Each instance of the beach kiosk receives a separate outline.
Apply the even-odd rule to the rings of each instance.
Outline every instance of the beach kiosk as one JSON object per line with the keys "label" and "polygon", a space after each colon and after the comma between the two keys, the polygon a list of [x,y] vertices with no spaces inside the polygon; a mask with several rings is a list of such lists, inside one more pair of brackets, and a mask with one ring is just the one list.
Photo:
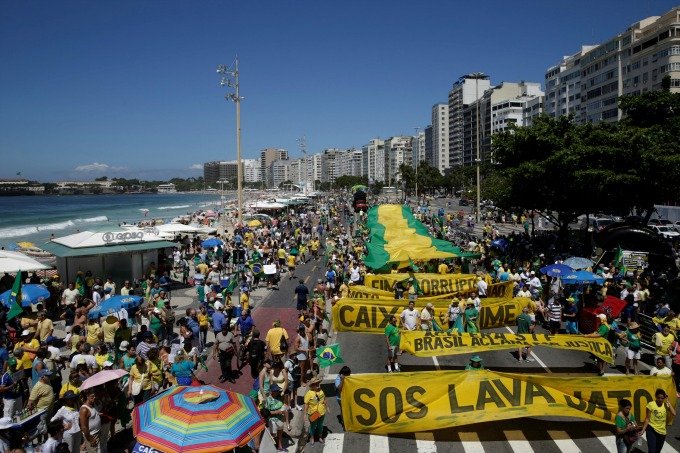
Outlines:
{"label": "beach kiosk", "polygon": [[158,264],[167,258],[175,244],[162,238],[154,228],[140,229],[124,229],[116,226],[84,231],[53,239],[41,246],[45,250],[55,255],[57,259],[57,269],[64,282],[75,281],[78,271],[86,272],[90,270],[94,276],[100,276],[104,278],[111,275],[119,288],[125,280],[140,279],[146,272],[151,263]]}

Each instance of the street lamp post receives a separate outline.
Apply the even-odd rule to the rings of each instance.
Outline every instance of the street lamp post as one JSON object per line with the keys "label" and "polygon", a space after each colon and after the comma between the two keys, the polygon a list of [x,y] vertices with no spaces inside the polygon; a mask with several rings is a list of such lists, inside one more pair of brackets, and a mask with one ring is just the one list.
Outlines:
{"label": "street lamp post", "polygon": [[303,195],[306,196],[307,194],[307,183],[308,169],[306,143],[306,136],[297,139],[300,149],[303,154],[304,163],[303,184]]}
{"label": "street lamp post", "polygon": [[[415,131],[415,144],[416,148],[415,153],[416,160],[415,167],[415,191],[416,201],[418,202],[418,175],[419,153],[419,142],[418,133],[420,128],[418,127],[414,127]],[[412,150],[412,155],[413,153],[413,148]]]}
{"label": "street lamp post", "polygon": [[232,66],[228,68],[224,65],[218,65],[217,69],[217,73],[222,75],[220,86],[226,86],[234,88],[234,93],[229,93],[225,94],[225,100],[236,103],[236,134],[237,156],[237,208],[238,222],[242,222],[243,206],[243,194],[242,181],[243,177],[242,173],[241,146],[240,106],[241,100],[245,99],[240,96],[239,75],[239,60],[237,55]]}

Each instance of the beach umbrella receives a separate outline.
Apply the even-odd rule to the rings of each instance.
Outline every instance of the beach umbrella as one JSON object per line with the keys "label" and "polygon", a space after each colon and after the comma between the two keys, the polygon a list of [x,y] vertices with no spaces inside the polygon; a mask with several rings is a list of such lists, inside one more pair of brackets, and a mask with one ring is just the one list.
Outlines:
{"label": "beach umbrella", "polygon": [[258,227],[262,225],[262,224],[259,220],[255,219],[248,221],[248,226],[251,227]]}
{"label": "beach umbrella", "polygon": [[223,241],[218,238],[213,237],[206,240],[201,243],[202,247],[207,248],[211,248],[219,246],[223,246]]}
{"label": "beach umbrella", "polygon": [[[45,285],[35,284],[24,284],[21,288],[21,303],[22,307],[28,307],[32,304],[44,302],[45,299],[49,299],[50,295],[49,291]],[[5,307],[10,308],[9,300],[11,293],[11,289],[0,294],[0,300]]]}
{"label": "beach umbrella", "polygon": [[562,264],[552,264],[539,269],[542,273],[551,277],[563,277],[563,276],[573,272],[574,270],[570,267],[566,265]]}
{"label": "beach umbrella", "polygon": [[112,370],[103,370],[96,373],[87,379],[81,384],[80,389],[81,391],[107,383],[111,381],[117,380],[129,373],[123,369],[114,369]]}
{"label": "beach umbrella", "polygon": [[0,273],[15,273],[19,271],[32,271],[50,269],[51,267],[40,262],[18,251],[12,251],[0,250]]}
{"label": "beach umbrella", "polygon": [[117,295],[105,300],[104,300],[88,312],[88,316],[90,319],[94,319],[111,314],[115,315],[122,308],[128,309],[137,307],[141,305],[144,297],[131,295]]}
{"label": "beach umbrella", "polygon": [[138,441],[144,445],[163,451],[202,453],[223,452],[245,445],[260,434],[266,426],[251,397],[209,385],[195,387],[185,386],[173,386],[168,390],[135,407],[132,414],[133,434]]}
{"label": "beach umbrella", "polygon": [[585,269],[594,265],[593,261],[587,258],[581,257],[569,257],[562,263],[576,270]]}
{"label": "beach umbrella", "polygon": [[604,284],[605,279],[603,277],[588,271],[580,270],[565,274],[561,277],[564,284],[582,284],[593,283],[601,285]]}

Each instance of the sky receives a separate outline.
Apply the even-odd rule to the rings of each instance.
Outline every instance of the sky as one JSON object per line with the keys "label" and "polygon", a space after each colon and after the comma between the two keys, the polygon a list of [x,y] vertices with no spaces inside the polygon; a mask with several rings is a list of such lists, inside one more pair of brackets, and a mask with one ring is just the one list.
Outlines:
{"label": "sky", "polygon": [[407,1],[395,0],[290,1],[246,0],[193,2],[174,0],[97,1],[1,0],[0,23],[0,178],[20,176],[40,181],[89,180],[101,176],[149,179],[202,176],[202,162],[236,159],[235,105],[223,99],[228,88],[219,86],[218,64],[231,65],[238,53],[240,64],[242,157],[255,158],[264,147],[286,148],[294,159],[301,155],[297,139],[305,136],[309,155],[330,148],[361,147],[372,138],[411,134],[429,124],[432,104],[446,101],[452,83],[462,75],[480,70],[491,76],[492,83],[525,81],[544,82],[545,70],[584,45],[602,42],[643,18],[665,13],[678,4],[667,0],[613,0],[549,2],[535,0],[464,2],[448,0]]}

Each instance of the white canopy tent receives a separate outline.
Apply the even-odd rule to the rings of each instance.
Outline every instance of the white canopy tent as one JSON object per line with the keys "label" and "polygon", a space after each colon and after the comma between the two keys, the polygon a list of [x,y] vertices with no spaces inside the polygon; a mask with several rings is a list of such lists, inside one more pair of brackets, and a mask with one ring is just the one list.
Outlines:
{"label": "white canopy tent", "polygon": [[22,253],[2,250],[0,253],[0,273],[15,273],[21,271],[31,271],[51,269],[51,267],[40,262]]}

